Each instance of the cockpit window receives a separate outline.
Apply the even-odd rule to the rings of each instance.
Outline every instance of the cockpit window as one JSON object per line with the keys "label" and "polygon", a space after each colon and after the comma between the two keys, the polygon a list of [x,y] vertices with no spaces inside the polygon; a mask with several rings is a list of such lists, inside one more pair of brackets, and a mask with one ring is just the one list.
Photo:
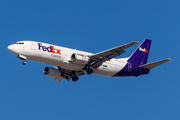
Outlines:
{"label": "cockpit window", "polygon": [[21,42],[17,42],[14,44],[20,44],[21,45],[25,43]]}

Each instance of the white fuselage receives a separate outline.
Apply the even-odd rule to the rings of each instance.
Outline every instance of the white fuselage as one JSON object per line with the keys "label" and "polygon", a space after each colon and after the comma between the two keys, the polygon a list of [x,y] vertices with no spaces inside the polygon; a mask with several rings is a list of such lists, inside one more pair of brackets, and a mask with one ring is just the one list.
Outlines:
{"label": "white fuselage", "polygon": [[[94,54],[92,53],[86,52],[78,50],[54,45],[50,44],[32,41],[21,41],[9,46],[8,49],[14,53],[16,55],[22,55],[26,57],[26,59],[27,59],[40,62],[49,64],[61,67],[62,68],[70,70],[81,70],[84,68],[85,64],[79,64],[71,62],[71,57],[73,53],[77,53],[86,57],[87,57]],[[129,58],[122,58],[118,59],[111,59],[110,61],[104,62],[101,66],[94,70],[93,74],[97,74],[105,76],[112,76],[119,72],[127,63],[127,59]],[[19,44],[19,43],[23,43],[24,44]]]}
{"label": "white fuselage", "polygon": [[43,73],[48,76],[53,77],[55,81],[60,81],[63,79],[70,80],[71,78],[74,82],[78,80],[80,75],[85,75],[86,72],[89,75],[93,73],[99,75],[117,77],[134,76],[136,77],[142,75],[149,74],[149,73],[151,69],[164,63],[171,60],[172,59],[166,59],[150,63],[147,64],[148,57],[151,44],[151,40],[147,39],[145,39],[137,49],[132,53],[130,57],[126,58],[123,58],[115,59],[115,57],[119,56],[125,52],[124,50],[138,43],[139,42],[133,41],[129,43],[109,49],[95,54],[78,50],[54,45],[40,42],[30,41],[20,41],[8,46],[8,49],[13,53],[19,58],[23,60],[23,65],[27,64],[26,63],[26,59],[27,59],[40,62],[57,66],[58,67],[45,67]]}

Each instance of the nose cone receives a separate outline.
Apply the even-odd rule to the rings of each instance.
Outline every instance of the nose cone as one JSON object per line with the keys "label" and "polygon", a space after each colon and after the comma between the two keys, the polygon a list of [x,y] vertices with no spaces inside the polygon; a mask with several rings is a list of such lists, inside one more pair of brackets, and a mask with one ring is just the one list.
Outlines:
{"label": "nose cone", "polygon": [[15,46],[13,45],[9,45],[8,47],[8,51],[9,50],[12,52],[14,52],[15,48]]}
{"label": "nose cone", "polygon": [[9,48],[7,49],[11,51],[12,49],[12,45],[10,45],[6,48]]}
{"label": "nose cone", "polygon": [[10,45],[6,48],[8,48],[8,51],[9,49],[12,53],[17,54],[17,49],[15,45],[13,44],[14,45]]}

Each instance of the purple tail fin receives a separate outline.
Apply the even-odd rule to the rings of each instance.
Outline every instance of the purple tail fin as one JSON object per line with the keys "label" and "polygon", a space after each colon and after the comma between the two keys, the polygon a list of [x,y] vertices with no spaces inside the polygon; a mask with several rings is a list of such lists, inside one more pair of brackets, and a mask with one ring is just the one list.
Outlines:
{"label": "purple tail fin", "polygon": [[151,41],[152,40],[145,39],[142,43],[130,57],[128,61],[129,62],[140,65],[142,65],[147,63],[148,56],[150,51]]}

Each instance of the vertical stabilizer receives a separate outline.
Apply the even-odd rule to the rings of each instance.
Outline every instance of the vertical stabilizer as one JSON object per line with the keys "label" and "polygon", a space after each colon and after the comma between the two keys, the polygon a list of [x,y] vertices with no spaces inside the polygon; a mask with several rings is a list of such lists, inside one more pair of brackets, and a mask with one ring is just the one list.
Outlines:
{"label": "vertical stabilizer", "polygon": [[134,64],[142,65],[147,63],[148,56],[150,51],[151,41],[152,40],[146,39],[142,42],[142,43],[130,57],[128,60],[128,62],[130,62]]}

